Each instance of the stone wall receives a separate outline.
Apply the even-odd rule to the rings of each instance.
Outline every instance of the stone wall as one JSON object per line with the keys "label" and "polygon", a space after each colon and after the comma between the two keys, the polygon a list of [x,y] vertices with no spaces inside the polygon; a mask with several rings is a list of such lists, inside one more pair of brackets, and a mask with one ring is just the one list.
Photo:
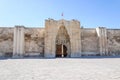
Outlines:
{"label": "stone wall", "polygon": [[30,55],[28,56],[32,55],[30,56],[39,55],[43,55],[44,51],[44,29],[42,28],[25,28],[25,55]]}
{"label": "stone wall", "polygon": [[13,36],[14,28],[4,28],[6,27],[2,28],[1,26],[0,31],[0,56],[12,56],[13,50]]}
{"label": "stone wall", "polygon": [[108,42],[108,51],[109,55],[120,55],[120,29],[108,29],[107,32],[108,38],[107,36]]}
{"label": "stone wall", "polygon": [[88,29],[85,28],[83,29],[81,29],[81,37],[82,43],[81,41],[82,49],[82,55],[94,55],[98,54],[99,50],[99,42],[97,34],[96,29],[92,29],[86,28]]}
{"label": "stone wall", "polygon": [[[74,20],[68,21],[63,19],[61,20],[57,20],[49,19],[45,21],[45,28],[29,28],[22,26],[16,26],[12,28],[8,27],[1,27],[0,30],[0,56],[13,56],[17,57],[14,55],[23,56],[40,56],[51,57],[55,57],[57,48],[56,46],[60,41],[60,44],[65,45],[67,49],[68,57],[79,57],[82,55],[98,55],[102,56],[111,55],[120,55],[120,29],[106,29],[105,27],[91,28],[80,28],[80,22],[76,20]],[[66,46],[68,40],[69,44],[67,45]]]}

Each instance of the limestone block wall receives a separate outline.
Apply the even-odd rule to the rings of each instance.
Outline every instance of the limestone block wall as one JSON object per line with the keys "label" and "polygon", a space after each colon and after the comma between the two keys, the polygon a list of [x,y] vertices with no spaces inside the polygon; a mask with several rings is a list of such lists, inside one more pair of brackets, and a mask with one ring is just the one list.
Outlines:
{"label": "limestone block wall", "polygon": [[1,26],[0,31],[0,56],[11,56],[13,52],[13,36],[14,28],[9,28],[11,27],[7,28],[9,27],[5,28],[6,27],[2,28]]}
{"label": "limestone block wall", "polygon": [[107,36],[108,42],[108,54],[111,55],[120,55],[120,29],[108,29],[107,32],[108,38]]}
{"label": "limestone block wall", "polygon": [[44,29],[42,28],[25,28],[25,55],[43,55],[44,51]]}
{"label": "limestone block wall", "polygon": [[[68,53],[69,57],[79,57],[82,55],[99,55],[103,56],[108,55],[120,55],[120,29],[106,29],[105,27],[91,28],[81,28],[80,23],[79,21],[75,20],[74,19],[69,21],[67,20],[61,19],[63,20],[57,20],[49,19],[45,21],[45,28],[33,28],[29,27],[29,28],[23,26],[7,27],[0,27],[0,56],[13,56],[13,57],[18,55],[24,56],[37,55],[47,57],[55,57],[57,48],[56,47],[57,37],[60,31],[62,32],[63,30],[59,30],[63,27],[64,27],[64,31],[67,34],[65,34],[61,37],[68,36],[67,39],[69,40],[69,44],[66,46],[68,50]],[[61,41],[66,41],[66,37],[65,38],[61,38],[65,40],[60,40],[61,42],[62,44],[66,44]]]}
{"label": "limestone block wall", "polygon": [[83,28],[85,29],[81,29],[81,39],[82,51],[82,55],[94,55],[98,54],[99,50],[99,42],[97,34],[96,29],[91,29],[93,28],[89,29],[91,28]]}

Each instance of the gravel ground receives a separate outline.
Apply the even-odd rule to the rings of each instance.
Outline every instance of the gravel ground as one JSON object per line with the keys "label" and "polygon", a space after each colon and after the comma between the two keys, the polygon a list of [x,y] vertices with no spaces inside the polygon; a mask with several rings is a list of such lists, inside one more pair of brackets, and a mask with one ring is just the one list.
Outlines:
{"label": "gravel ground", "polygon": [[0,80],[120,80],[120,58],[87,58],[83,58],[77,59],[79,58],[74,59],[70,58],[58,58],[54,59],[1,59],[0,62]]}

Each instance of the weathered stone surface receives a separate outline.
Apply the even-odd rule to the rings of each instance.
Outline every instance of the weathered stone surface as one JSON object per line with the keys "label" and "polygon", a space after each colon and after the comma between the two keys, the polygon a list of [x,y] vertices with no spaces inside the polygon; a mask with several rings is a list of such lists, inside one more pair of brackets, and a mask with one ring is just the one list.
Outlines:
{"label": "weathered stone surface", "polygon": [[114,29],[108,29],[107,32],[108,38],[107,36],[108,40],[108,51],[109,55],[120,55],[120,30]]}
{"label": "weathered stone surface", "polygon": [[81,32],[82,36],[81,34],[82,44],[82,49],[83,55],[87,55],[83,53],[89,53],[87,54],[91,53],[96,54],[99,52],[99,44],[98,46],[99,42],[98,37],[95,29],[82,29],[82,34]]}
{"label": "weathered stone surface", "polygon": [[[62,29],[60,28],[64,26],[65,30],[70,39],[69,38],[70,42],[70,46],[69,44],[67,47],[70,57],[80,57],[81,55],[81,40],[80,33],[81,35],[80,30],[80,22],[76,20],[73,20],[69,21],[65,20],[61,19],[63,20],[60,20],[56,21],[58,20],[48,19],[50,20],[46,20],[45,25],[45,57],[55,57],[56,55],[56,48],[57,50],[56,45],[56,39],[57,35],[59,32],[60,29]],[[64,45],[63,43],[60,44]],[[62,53],[61,54],[62,56]]]}
{"label": "weathered stone surface", "polygon": [[12,54],[13,50],[13,28],[0,28],[0,56],[6,56],[4,55],[9,53]]}
{"label": "weathered stone surface", "polygon": [[[27,55],[32,55],[33,53],[33,56],[35,52],[37,54],[38,52],[39,55],[44,53],[44,29],[40,28],[26,28],[25,31],[25,54]],[[29,54],[29,53],[30,53],[31,54]]]}
{"label": "weathered stone surface", "polygon": [[120,29],[106,29],[105,27],[91,28],[81,28],[80,23],[79,21],[75,20],[70,20],[70,21],[62,19],[63,20],[57,20],[49,19],[45,21],[45,28],[29,28],[22,26],[16,26],[13,28],[0,27],[0,56],[13,56],[17,54],[19,56],[36,56],[53,57],[57,57],[57,52],[60,57],[81,57],[81,55],[87,55],[87,56],[91,55],[96,56],[96,55],[100,56],[111,55],[120,55]]}

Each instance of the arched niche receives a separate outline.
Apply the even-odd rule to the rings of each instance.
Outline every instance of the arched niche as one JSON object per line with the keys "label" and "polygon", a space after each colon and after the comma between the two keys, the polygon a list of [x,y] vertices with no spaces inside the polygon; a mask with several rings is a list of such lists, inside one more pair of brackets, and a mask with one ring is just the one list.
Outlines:
{"label": "arched niche", "polygon": [[55,46],[56,50],[55,52],[56,54],[55,53],[56,57],[70,57],[71,50],[70,47],[71,49],[70,44],[70,38],[68,33],[64,25],[63,25],[59,27],[56,37],[56,42],[55,40],[56,48]]}

